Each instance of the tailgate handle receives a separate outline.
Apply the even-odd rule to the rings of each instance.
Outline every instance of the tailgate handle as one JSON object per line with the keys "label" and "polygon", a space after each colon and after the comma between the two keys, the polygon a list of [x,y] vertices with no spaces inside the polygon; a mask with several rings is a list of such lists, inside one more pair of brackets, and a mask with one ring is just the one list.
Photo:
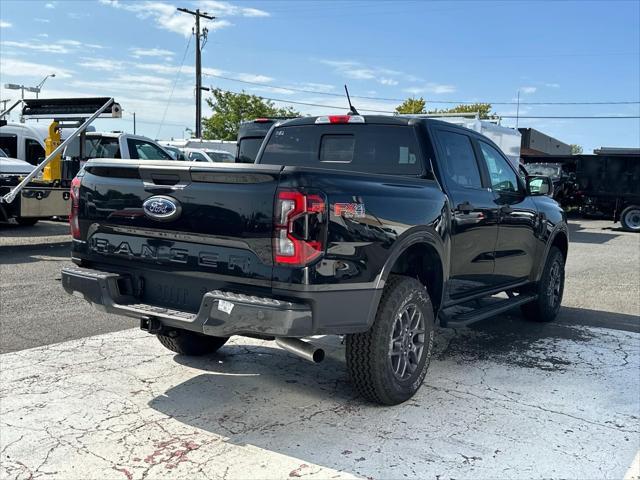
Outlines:
{"label": "tailgate handle", "polygon": [[169,189],[173,190],[185,188],[191,182],[190,177],[189,170],[182,168],[171,168],[155,166],[140,166],[139,172],[144,184],[145,190]]}
{"label": "tailgate handle", "polygon": [[152,174],[151,177],[152,182],[156,185],[167,186],[172,186],[177,184],[180,182],[180,178],[178,175],[166,174]]}

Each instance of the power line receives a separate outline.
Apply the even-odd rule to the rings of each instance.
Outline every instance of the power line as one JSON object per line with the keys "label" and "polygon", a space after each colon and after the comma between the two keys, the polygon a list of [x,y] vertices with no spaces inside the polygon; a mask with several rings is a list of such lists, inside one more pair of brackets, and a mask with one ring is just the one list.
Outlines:
{"label": "power line", "polygon": [[[602,116],[519,116],[519,118],[534,119],[638,119],[640,116],[622,116],[604,115]],[[339,106],[313,103],[279,99],[265,96],[255,95],[257,97],[263,100],[267,100],[287,104],[340,109],[346,109],[346,106]],[[370,109],[358,107],[358,110],[376,113],[394,114],[397,112],[393,111]],[[503,115],[497,114],[498,117],[505,118],[517,118],[515,115]],[[228,90],[220,89],[224,92],[237,95],[242,93]]]}
{"label": "power line", "polygon": [[183,54],[181,63],[179,68],[176,74],[173,85],[164,110],[161,121],[159,125],[158,130],[156,137],[159,137],[159,135],[164,123],[168,109],[170,104],[178,81],[181,74],[181,71],[185,61],[191,42],[192,36],[190,36],[187,43],[185,50]]}
{"label": "power line", "polygon": [[[203,75],[244,84],[284,90],[344,98],[342,94],[285,86],[281,87],[264,83],[245,80],[219,75],[207,73],[203,73]],[[640,104],[640,101],[592,101],[588,102],[519,102],[520,105],[631,105]],[[439,104],[455,104],[453,105],[465,104],[488,103],[494,105],[517,105],[518,102],[473,101],[456,101],[450,100],[446,101],[442,100],[426,99],[425,102]],[[352,95],[353,98],[383,101],[404,102],[406,99]]]}

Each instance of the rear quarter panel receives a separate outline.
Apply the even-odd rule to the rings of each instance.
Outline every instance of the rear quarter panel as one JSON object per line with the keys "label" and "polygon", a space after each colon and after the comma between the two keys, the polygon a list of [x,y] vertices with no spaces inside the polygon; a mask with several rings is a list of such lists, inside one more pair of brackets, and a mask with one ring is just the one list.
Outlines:
{"label": "rear quarter panel", "polygon": [[[412,177],[367,174],[351,172],[310,168],[286,167],[281,175],[279,188],[299,188],[322,191],[326,195],[328,204],[328,226],[325,255],[318,263],[304,269],[293,269],[276,266],[273,271],[273,285],[289,283],[311,285],[316,287],[330,289],[339,285],[341,289],[375,288],[381,277],[383,269],[406,238],[413,237],[418,233],[431,240],[444,255],[448,234],[447,199],[435,181]],[[347,204],[361,205],[359,212],[356,216],[340,214],[340,206]]]}

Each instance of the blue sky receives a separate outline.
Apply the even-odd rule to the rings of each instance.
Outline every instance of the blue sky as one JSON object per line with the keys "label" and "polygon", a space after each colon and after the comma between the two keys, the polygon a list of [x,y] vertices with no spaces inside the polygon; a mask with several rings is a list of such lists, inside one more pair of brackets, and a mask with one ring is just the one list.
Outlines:
{"label": "blue sky", "polygon": [[[519,89],[522,102],[640,101],[640,1],[533,2],[529,1],[484,2],[478,1],[258,1],[244,2],[196,1],[23,1],[3,0],[0,4],[0,83],[38,84],[45,74],[57,73],[44,87],[42,96],[114,95],[126,111],[122,121],[103,121],[102,128],[132,131],[132,111],[137,113],[138,132],[155,138],[184,137],[186,127],[193,128],[194,41],[189,42],[192,17],[175,12],[177,6],[203,9],[219,18],[208,25],[209,37],[203,52],[204,85],[280,99],[325,105],[321,107],[295,105],[302,113],[316,114],[346,111],[343,97],[291,90],[296,89],[339,94],[347,82],[352,94],[379,99],[353,99],[359,109],[392,110],[399,102],[391,100],[417,95],[429,100],[429,108],[443,108],[447,101],[514,102]],[[587,152],[599,146],[640,146],[640,119],[597,120],[520,118],[518,125],[535,127],[566,142],[582,144]],[[522,105],[519,114],[525,116],[640,115],[640,105]],[[516,105],[494,105],[494,110],[501,115],[515,115]],[[0,88],[1,99],[16,97],[16,92]],[[263,86],[223,79],[219,76],[267,85]],[[508,118],[502,124],[515,126],[515,119]]]}

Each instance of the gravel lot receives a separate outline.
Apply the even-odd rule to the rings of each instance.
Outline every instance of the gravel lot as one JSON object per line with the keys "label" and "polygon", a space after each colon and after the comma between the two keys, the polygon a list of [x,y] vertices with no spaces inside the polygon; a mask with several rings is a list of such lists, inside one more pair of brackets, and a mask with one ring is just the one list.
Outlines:
{"label": "gravel lot", "polygon": [[61,291],[59,269],[68,262],[67,224],[45,222],[29,228],[0,227],[0,473],[0,478],[181,478],[598,478],[640,478],[640,242],[640,236],[612,229],[611,222],[575,220],[571,222],[571,239],[564,307],[557,322],[546,325],[525,323],[517,313],[490,319],[463,330],[441,332],[436,357],[422,389],[413,400],[396,408],[381,408],[361,402],[347,381],[343,348],[335,338],[320,338],[330,356],[322,365],[310,365],[266,342],[237,338],[216,355],[195,360],[173,355],[136,327],[135,322],[100,313]]}

